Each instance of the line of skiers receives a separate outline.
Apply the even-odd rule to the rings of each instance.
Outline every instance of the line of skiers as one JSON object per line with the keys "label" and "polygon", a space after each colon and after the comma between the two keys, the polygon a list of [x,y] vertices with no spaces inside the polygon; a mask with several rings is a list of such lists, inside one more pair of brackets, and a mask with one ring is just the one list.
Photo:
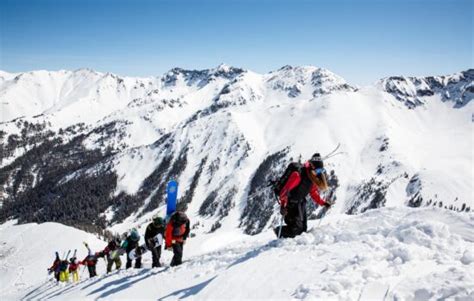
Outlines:
{"label": "line of skiers", "polygon": [[[124,238],[123,242],[118,238],[113,238],[101,252],[93,253],[87,245],[88,255],[83,261],[77,261],[75,253],[69,261],[60,259],[57,252],[54,264],[49,270],[54,272],[57,280],[68,279],[68,273],[73,274],[73,280],[78,281],[77,270],[80,263],[88,267],[90,277],[96,276],[96,266],[98,258],[105,257],[107,261],[107,273],[111,272],[113,265],[119,270],[121,266],[120,254],[127,254],[126,269],[130,268],[135,260],[134,268],[142,268],[141,258],[142,254],[150,250],[152,255],[152,267],[160,267],[161,248],[164,236],[165,240],[165,249],[172,249],[174,254],[170,265],[175,266],[182,263],[183,247],[189,235],[190,227],[189,219],[184,212],[186,208],[184,207],[172,214],[166,226],[164,220],[158,216],[154,217],[152,222],[147,227],[145,233],[145,245],[139,245],[140,235],[135,228]],[[278,237],[291,238],[307,231],[307,221],[306,198],[309,193],[315,204],[326,207],[326,211],[334,204],[329,200],[324,200],[319,194],[328,190],[327,175],[320,153],[315,153],[309,160],[302,164],[295,162],[290,163],[281,177],[273,183],[273,191],[277,195],[280,206],[280,212],[286,224],[274,229]]]}
{"label": "line of skiers", "polygon": [[183,250],[183,246],[189,236],[190,230],[190,220],[184,212],[186,208],[182,206],[182,209],[175,212],[170,216],[168,223],[162,218],[158,216],[153,217],[152,222],[147,226],[144,238],[146,244],[140,245],[140,235],[137,229],[132,229],[129,233],[125,233],[121,238],[116,236],[110,240],[104,249],[98,252],[93,252],[90,248],[87,243],[84,243],[88,252],[87,256],[81,261],[77,259],[76,252],[69,259],[69,251],[63,260],[60,258],[58,252],[52,265],[47,271],[54,274],[56,281],[68,282],[71,276],[73,282],[79,282],[79,274],[78,272],[80,265],[87,267],[90,278],[97,276],[96,266],[100,258],[104,258],[107,263],[107,273],[111,272],[114,265],[117,270],[121,269],[122,263],[120,256],[126,254],[126,269],[131,268],[134,260],[134,268],[142,268],[142,256],[146,251],[151,251],[152,257],[152,267],[161,267],[160,257],[164,238],[165,249],[173,251],[173,257],[169,266],[176,266],[182,264]]}

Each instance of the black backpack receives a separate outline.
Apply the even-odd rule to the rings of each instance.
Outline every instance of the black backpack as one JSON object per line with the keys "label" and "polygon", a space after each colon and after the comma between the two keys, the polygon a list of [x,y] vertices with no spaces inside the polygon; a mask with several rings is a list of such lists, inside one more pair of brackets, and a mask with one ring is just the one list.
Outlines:
{"label": "black backpack", "polygon": [[277,197],[279,197],[282,190],[292,173],[296,171],[300,173],[303,166],[301,163],[295,162],[291,162],[293,163],[290,163],[281,177],[273,183],[273,190]]}
{"label": "black backpack", "polygon": [[172,215],[171,220],[173,227],[173,231],[172,235],[176,237],[182,235],[181,230],[181,226],[187,223],[188,219],[185,213],[177,211]]}
{"label": "black backpack", "polygon": [[188,219],[185,213],[177,211],[177,212],[174,213],[171,218],[173,226],[175,227],[179,227],[187,222]]}

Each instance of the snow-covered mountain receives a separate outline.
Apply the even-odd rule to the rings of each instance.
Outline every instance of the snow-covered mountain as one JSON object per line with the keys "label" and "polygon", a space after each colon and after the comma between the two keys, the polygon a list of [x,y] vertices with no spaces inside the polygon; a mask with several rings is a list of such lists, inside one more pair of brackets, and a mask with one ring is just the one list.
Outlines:
{"label": "snow-covered mountain", "polygon": [[[57,221],[92,231],[122,231],[134,224],[139,225],[154,213],[163,211],[166,181],[174,177],[180,184],[180,201],[189,203],[189,212],[199,232],[239,228],[250,235],[272,226],[278,216],[267,182],[277,177],[289,160],[304,160],[315,152],[328,153],[340,142],[342,154],[327,161],[332,183],[331,198],[337,199],[335,211],[353,214],[384,206],[437,206],[458,211],[468,211],[472,206],[472,101],[473,70],[442,77],[384,79],[372,86],[355,88],[330,71],[310,66],[298,67],[287,66],[264,75],[229,66],[221,65],[209,70],[186,70],[175,68],[160,77],[132,78],[85,69],[53,72],[37,71],[18,74],[1,73],[0,92],[2,119],[0,136],[2,140],[0,214],[2,220],[17,218],[22,222]],[[318,213],[311,207],[314,219]]]}
{"label": "snow-covered mountain", "polygon": [[474,97],[474,69],[470,69],[456,74],[445,76],[411,77],[396,76],[382,79],[378,84],[383,90],[393,95],[399,100],[405,103],[408,107],[412,108],[423,104],[428,100],[427,96],[439,95],[443,101],[451,102],[454,107],[459,108],[464,106],[470,102]]}
{"label": "snow-covered mountain", "polygon": [[[39,71],[15,74],[0,71],[0,222],[1,299],[91,298],[169,297],[173,299],[189,296],[199,299],[218,298],[312,298],[364,299],[389,295],[390,299],[473,298],[472,251],[472,183],[473,69],[447,76],[419,78],[391,77],[366,87],[354,87],[330,71],[310,66],[298,67],[286,66],[267,74],[221,65],[207,70],[172,69],[161,77],[131,78],[86,69],[53,72]],[[57,222],[95,233],[123,232],[137,226],[141,232],[152,215],[164,212],[166,182],[176,178],[179,183],[179,201],[188,204],[193,236],[186,248],[188,261],[183,267],[161,270],[148,270],[128,271],[66,287],[59,287],[43,280],[54,250],[80,249],[82,240],[88,240],[97,251],[105,244],[88,233],[56,223],[34,225],[30,222]],[[277,205],[267,184],[278,176],[289,161],[306,159],[316,152],[327,154],[339,144],[339,154],[325,161],[331,188],[326,197],[336,200],[336,204],[318,228],[319,209],[308,204],[313,230],[294,240],[274,241],[271,229],[279,220]],[[158,280],[165,285],[151,291],[152,284]],[[264,275],[275,275],[263,283],[257,283]],[[236,285],[245,289],[237,291],[227,285]],[[275,271],[275,260],[284,263]],[[294,281],[285,286],[289,273]],[[164,261],[169,262],[169,254],[165,253]],[[406,207],[435,207],[412,209]]]}

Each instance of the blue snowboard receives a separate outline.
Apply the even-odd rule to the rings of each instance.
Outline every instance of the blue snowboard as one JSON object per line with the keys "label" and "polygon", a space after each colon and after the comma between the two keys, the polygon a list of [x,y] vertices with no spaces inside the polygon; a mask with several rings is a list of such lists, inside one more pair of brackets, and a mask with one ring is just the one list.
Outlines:
{"label": "blue snowboard", "polygon": [[176,211],[176,205],[178,189],[178,185],[176,181],[172,180],[168,182],[167,189],[167,203],[166,220],[169,220],[170,216]]}

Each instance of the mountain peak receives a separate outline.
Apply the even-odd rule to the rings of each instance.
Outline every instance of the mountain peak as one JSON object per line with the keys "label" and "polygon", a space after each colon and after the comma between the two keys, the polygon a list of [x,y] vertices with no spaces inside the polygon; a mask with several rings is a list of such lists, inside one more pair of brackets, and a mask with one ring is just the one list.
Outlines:
{"label": "mountain peak", "polygon": [[439,95],[444,102],[453,102],[456,109],[464,106],[474,98],[474,69],[468,69],[468,70],[449,75],[439,76],[416,77],[406,76],[393,76],[384,78],[378,81],[377,85],[383,90],[393,95],[398,100],[404,103],[407,107],[412,108],[422,105],[427,101],[426,97]]}
{"label": "mountain peak", "polygon": [[[347,84],[345,80],[341,77],[326,69],[309,65],[303,66],[296,66],[286,65],[278,69],[267,74],[267,82],[276,90],[284,91],[290,97],[296,97],[302,94],[308,97],[317,97],[321,95],[328,94],[334,91],[355,91],[355,88]],[[306,93],[302,92],[306,89]]]}

